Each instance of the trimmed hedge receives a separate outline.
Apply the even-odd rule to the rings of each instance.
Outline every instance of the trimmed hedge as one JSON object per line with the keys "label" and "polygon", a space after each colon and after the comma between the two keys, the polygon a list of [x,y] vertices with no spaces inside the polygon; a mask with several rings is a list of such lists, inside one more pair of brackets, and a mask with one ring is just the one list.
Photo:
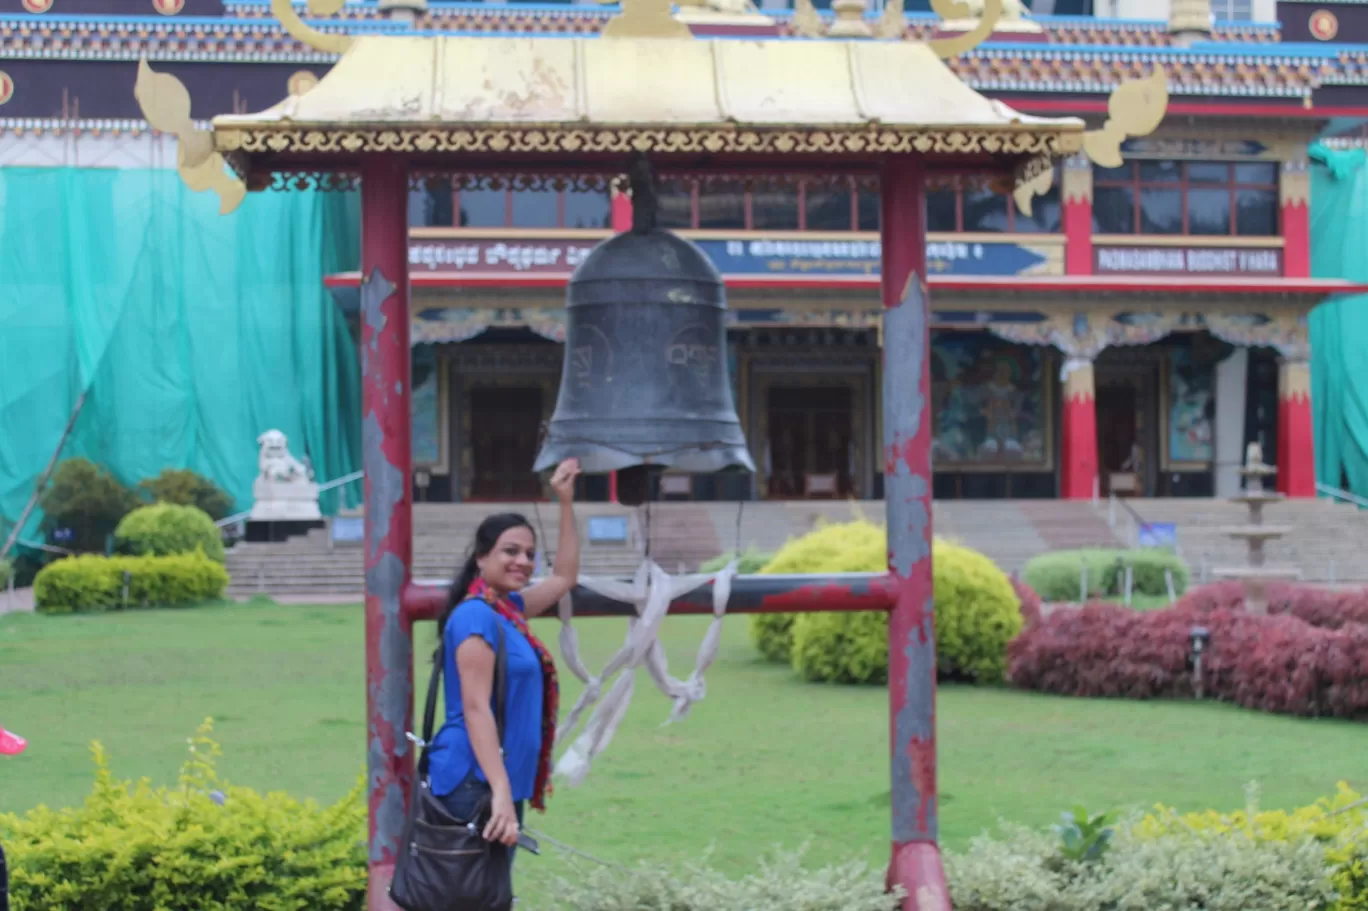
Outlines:
{"label": "trimmed hedge", "polygon": [[34,809],[25,816],[0,816],[0,838],[8,857],[13,911],[83,911],[88,908],[127,911],[225,911],[231,909],[270,911],[364,911],[368,868],[365,854],[366,806],[362,781],[341,802],[326,808],[279,793],[265,794],[221,782],[214,768],[219,749],[209,736],[211,726],[207,721],[190,743],[190,755],[175,786],[154,788],[146,781],[115,781],[99,743],[93,746],[96,774],[91,794],[81,806],[64,810]]}
{"label": "trimmed hedge", "polygon": [[[181,607],[222,598],[230,578],[223,565],[197,552],[192,554],[141,557],[84,555],[51,563],[38,573],[34,586],[35,608],[40,613],[55,614],[100,611],[129,607]],[[123,601],[124,572],[130,573],[127,605]]]}
{"label": "trimmed hedge", "polygon": [[[748,548],[739,555],[737,571],[740,575],[756,574],[773,559],[773,554],[756,550],[752,548]],[[708,573],[720,571],[737,556],[733,551],[713,558],[703,563],[700,568],[701,572]]]}
{"label": "trimmed hedge", "polygon": [[[1348,624],[1368,625],[1368,589],[1327,589],[1303,584],[1278,583],[1268,586],[1268,613],[1275,615],[1289,614],[1313,626],[1329,629],[1338,629]],[[1176,603],[1174,608],[1203,612],[1215,610],[1244,610],[1246,592],[1239,581],[1223,581],[1194,589]]]}
{"label": "trimmed hedge", "polygon": [[1128,549],[1086,549],[1055,551],[1032,558],[1023,569],[1022,578],[1047,602],[1079,602],[1082,571],[1086,566],[1089,598],[1123,596],[1125,586],[1125,566],[1132,567],[1132,593],[1155,596],[1167,596],[1166,569],[1172,573],[1176,594],[1183,594],[1189,582],[1189,571],[1185,563],[1170,551],[1157,548]]}
{"label": "trimmed hedge", "polygon": [[1058,835],[1005,824],[998,837],[982,836],[971,842],[968,852],[946,854],[946,872],[954,911],[1104,911],[1155,909],[1219,911],[1325,911],[1333,906],[1335,892],[1322,846],[1310,837],[1281,841],[1261,841],[1239,833],[1216,833],[1176,829],[1157,838],[1141,838],[1128,826],[1118,826],[1106,852],[1096,860],[1073,860],[1065,856]]}
{"label": "trimmed hedge", "polygon": [[[994,683],[1003,679],[1006,645],[1023,625],[1019,603],[1010,581],[989,559],[969,549],[938,540],[934,544],[933,562],[938,670],[944,676]],[[752,619],[751,637],[764,656],[773,660],[788,660],[807,680],[850,683],[880,683],[887,680],[887,616],[881,612],[823,612],[793,615],[758,615]],[[887,567],[887,543],[882,529],[865,521],[824,526],[786,545],[763,570],[763,574],[792,573],[877,572]]]}
{"label": "trimmed hedge", "polygon": [[224,562],[224,550],[221,533],[208,513],[194,506],[165,503],[159,503],[135,509],[122,519],[115,530],[115,548],[118,553],[137,556],[167,556],[190,553],[199,550],[217,562]]}
{"label": "trimmed hedge", "polygon": [[1335,911],[1361,911],[1368,908],[1368,806],[1361,795],[1341,781],[1333,798],[1322,798],[1312,805],[1290,812],[1282,810],[1262,811],[1254,798],[1246,809],[1227,813],[1212,810],[1182,814],[1171,808],[1160,806],[1136,826],[1137,837],[1148,839],[1162,839],[1178,832],[1192,832],[1229,837],[1242,836],[1260,842],[1291,842],[1311,839],[1323,847],[1332,885],[1336,894]]}
{"label": "trimmed hedge", "polygon": [[682,869],[644,862],[631,869],[593,866],[571,880],[558,879],[552,892],[557,896],[553,906],[556,911],[794,911],[897,911],[902,905],[902,890],[888,891],[883,873],[857,861],[815,869],[802,863],[802,850],[762,860],[758,872],[734,880],[701,862],[682,865]]}
{"label": "trimmed hedge", "polygon": [[1368,718],[1368,626],[1350,622],[1337,630],[1314,626],[1292,615],[1261,616],[1241,611],[1177,609],[1138,613],[1116,605],[1098,603],[1054,612],[1024,630],[1008,647],[1008,677],[1014,686],[1056,694],[1089,697],[1184,698],[1193,696],[1192,676],[1188,667],[1191,627],[1201,625],[1210,631],[1211,643],[1203,658],[1204,693],[1211,698],[1269,712],[1295,715]]}

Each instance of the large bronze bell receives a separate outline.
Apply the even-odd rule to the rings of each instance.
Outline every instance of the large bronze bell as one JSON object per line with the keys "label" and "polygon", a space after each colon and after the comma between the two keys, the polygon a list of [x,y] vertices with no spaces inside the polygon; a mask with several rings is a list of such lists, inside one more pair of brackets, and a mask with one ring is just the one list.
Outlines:
{"label": "large bronze bell", "polygon": [[734,404],[729,376],[725,322],[726,298],[722,277],[701,249],[688,240],[656,227],[654,186],[649,167],[639,160],[632,173],[634,228],[598,244],[574,272],[567,288],[567,329],[563,373],[556,408],[534,468],[539,471],[575,456],[584,472],[601,473],[645,465],[667,466],[690,472],[710,472],[737,465],[754,470]]}

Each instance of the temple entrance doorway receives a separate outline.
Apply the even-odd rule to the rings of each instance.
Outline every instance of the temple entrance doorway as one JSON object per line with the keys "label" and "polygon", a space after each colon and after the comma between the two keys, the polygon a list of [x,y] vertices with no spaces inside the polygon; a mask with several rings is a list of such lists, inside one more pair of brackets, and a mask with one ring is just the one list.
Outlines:
{"label": "temple entrance doorway", "polygon": [[855,406],[853,391],[849,386],[775,386],[768,390],[767,413],[769,468],[766,495],[775,499],[822,497],[844,498],[852,494],[852,467],[854,459],[854,430],[852,417]]}
{"label": "temple entrance doorway", "polygon": [[540,480],[530,470],[536,458],[543,411],[543,389],[536,385],[485,387],[471,390],[467,403],[470,425],[472,472],[469,499],[477,501],[521,501],[537,499],[541,493]]}
{"label": "temple entrance doorway", "polygon": [[1158,447],[1156,408],[1157,400],[1157,367],[1152,364],[1107,364],[1106,352],[1098,363],[1095,376],[1096,387],[1095,398],[1100,493],[1104,496],[1111,495],[1137,497],[1153,496],[1157,487]]}

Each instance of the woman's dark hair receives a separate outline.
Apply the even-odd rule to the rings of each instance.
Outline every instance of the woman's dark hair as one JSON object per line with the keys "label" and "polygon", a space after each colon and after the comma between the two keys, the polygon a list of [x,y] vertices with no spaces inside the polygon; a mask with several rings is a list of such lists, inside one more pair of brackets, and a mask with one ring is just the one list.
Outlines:
{"label": "woman's dark hair", "polygon": [[526,528],[532,533],[535,542],[536,535],[527,519],[519,513],[501,513],[487,516],[477,528],[465,560],[457,572],[449,592],[446,607],[439,619],[438,634],[442,634],[453,610],[467,598],[467,594],[478,574],[477,559],[490,553],[504,533],[513,528]]}

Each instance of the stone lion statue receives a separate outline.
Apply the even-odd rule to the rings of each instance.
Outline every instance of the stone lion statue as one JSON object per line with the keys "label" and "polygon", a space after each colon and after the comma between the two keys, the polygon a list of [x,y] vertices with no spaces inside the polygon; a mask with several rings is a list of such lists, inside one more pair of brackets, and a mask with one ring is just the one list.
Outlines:
{"label": "stone lion statue", "polygon": [[286,435],[277,429],[271,429],[261,434],[257,439],[259,447],[259,478],[269,481],[286,483],[312,480],[312,473],[298,460],[290,454]]}

